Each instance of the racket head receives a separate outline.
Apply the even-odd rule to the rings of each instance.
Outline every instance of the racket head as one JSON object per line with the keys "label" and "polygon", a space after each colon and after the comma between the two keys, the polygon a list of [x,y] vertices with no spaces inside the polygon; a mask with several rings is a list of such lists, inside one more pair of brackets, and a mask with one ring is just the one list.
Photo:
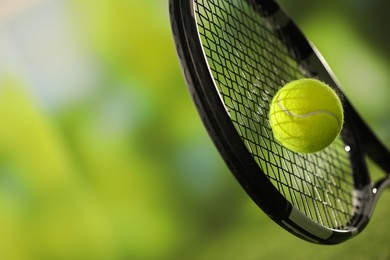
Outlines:
{"label": "racket head", "polygon": [[[334,244],[342,242],[359,233],[367,225],[376,200],[353,121],[356,113],[348,113],[354,109],[344,96],[327,64],[319,53],[292,21],[274,1],[236,0],[221,1],[217,0],[170,0],[170,11],[172,30],[180,63],[189,90],[203,122],[209,134],[227,165],[241,185],[257,205],[278,224],[295,235],[310,242],[325,244]],[[330,147],[318,153],[302,155],[289,151],[274,140],[268,121],[269,104],[277,90],[289,81],[304,77],[315,77],[325,82],[335,90],[342,100],[346,113],[342,133]]]}

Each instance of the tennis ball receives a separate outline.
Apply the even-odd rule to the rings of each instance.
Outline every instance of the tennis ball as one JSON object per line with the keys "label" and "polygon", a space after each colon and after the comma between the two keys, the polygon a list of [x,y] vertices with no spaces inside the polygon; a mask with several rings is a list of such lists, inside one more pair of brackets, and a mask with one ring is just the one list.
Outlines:
{"label": "tennis ball", "polygon": [[322,150],[331,144],[340,132],[344,121],[343,108],[340,100],[334,90],[324,83],[315,79],[298,79],[287,84],[279,90],[273,98],[270,108],[269,119],[275,139],[281,144],[290,150],[295,152],[306,153],[313,153]]}

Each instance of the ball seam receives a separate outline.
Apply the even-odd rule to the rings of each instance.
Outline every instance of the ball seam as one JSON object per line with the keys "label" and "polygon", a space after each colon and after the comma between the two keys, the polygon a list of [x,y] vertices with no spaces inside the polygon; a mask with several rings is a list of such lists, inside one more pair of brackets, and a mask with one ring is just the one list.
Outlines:
{"label": "ball seam", "polygon": [[279,107],[282,111],[290,116],[298,118],[304,118],[309,117],[315,115],[322,114],[326,114],[332,116],[336,121],[339,127],[341,126],[341,123],[335,114],[329,111],[325,110],[320,110],[312,111],[308,113],[302,114],[296,114],[290,111],[282,105],[280,98],[280,95],[278,95],[277,103]]}

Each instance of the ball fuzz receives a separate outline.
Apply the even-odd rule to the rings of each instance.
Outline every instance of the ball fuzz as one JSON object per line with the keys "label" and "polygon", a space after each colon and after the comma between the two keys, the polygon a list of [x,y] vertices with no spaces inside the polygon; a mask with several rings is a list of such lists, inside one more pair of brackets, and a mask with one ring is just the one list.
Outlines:
{"label": "ball fuzz", "polygon": [[287,84],[277,92],[272,101],[269,116],[270,123],[275,139],[281,144],[292,151],[302,153],[313,153],[322,150],[331,144],[340,132],[344,121],[343,108],[340,100],[334,90],[324,83],[315,79],[298,79]]}

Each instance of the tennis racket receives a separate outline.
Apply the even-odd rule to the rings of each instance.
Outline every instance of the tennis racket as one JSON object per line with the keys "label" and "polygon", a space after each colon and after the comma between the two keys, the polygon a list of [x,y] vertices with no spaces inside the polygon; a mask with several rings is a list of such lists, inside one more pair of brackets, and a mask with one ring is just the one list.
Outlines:
{"label": "tennis racket", "polygon": [[[347,240],[362,231],[369,221],[379,195],[390,182],[390,153],[359,116],[341,90],[337,81],[323,58],[274,0],[170,0],[170,13],[172,29],[178,55],[188,88],[204,124],[209,134],[227,165],[241,185],[257,205],[273,220],[288,231],[307,241],[323,244],[336,244]],[[345,122],[341,133],[329,147],[317,153],[301,154],[290,151],[275,141],[268,119],[270,103],[277,90],[290,81],[301,78],[316,78],[330,85],[340,95],[345,111]],[[373,183],[365,161],[365,156],[369,157],[385,171],[384,178]]]}

